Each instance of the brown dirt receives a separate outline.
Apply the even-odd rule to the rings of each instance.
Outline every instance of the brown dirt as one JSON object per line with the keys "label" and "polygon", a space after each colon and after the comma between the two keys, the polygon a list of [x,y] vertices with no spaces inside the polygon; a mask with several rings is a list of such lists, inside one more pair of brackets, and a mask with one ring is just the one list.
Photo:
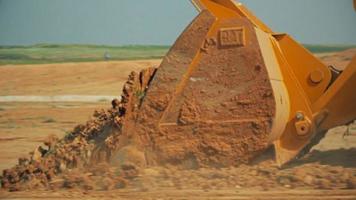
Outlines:
{"label": "brown dirt", "polygon": [[[135,144],[139,143],[137,148],[144,151],[149,164],[161,164],[170,163],[188,165],[187,167],[197,168],[203,166],[213,166],[218,167],[236,165],[249,161],[268,147],[268,134],[271,128],[271,122],[275,114],[273,93],[259,48],[256,35],[253,34],[253,25],[246,20],[236,20],[216,21],[207,10],[201,13],[181,36],[163,61],[152,82],[143,102],[138,111],[137,119],[127,121],[123,130],[123,134],[129,136],[138,134],[139,138],[133,138]],[[208,31],[211,41],[218,41],[220,30],[230,26],[237,27],[245,26],[249,45],[244,47],[236,46],[221,46],[217,43],[201,49]],[[132,121],[136,123],[126,127]]]}
{"label": "brown dirt", "polygon": [[54,95],[68,95],[72,94],[77,95],[116,95],[122,91],[120,89],[126,81],[128,74],[132,71],[138,71],[148,67],[157,67],[161,60],[142,60],[140,61],[119,61],[101,62],[79,63],[50,64],[32,65],[16,65],[0,66],[0,95],[45,95],[49,96]]}
{"label": "brown dirt", "polygon": [[[24,65],[23,66],[15,65],[4,66],[0,67],[0,95],[33,95],[54,96],[71,94],[76,95],[98,95],[117,96],[120,92],[129,75],[132,70],[137,71],[152,66],[158,66],[161,60],[143,60],[139,61],[126,61],[58,64]],[[9,168],[17,163],[17,158],[22,157],[27,157],[29,152],[50,134],[53,134],[61,138],[68,132],[72,130],[75,125],[84,123],[89,120],[93,111],[107,107],[107,102],[87,103],[58,102],[54,103],[10,103],[0,103],[0,148],[2,153],[0,155],[0,170]]]}
{"label": "brown dirt", "polygon": [[[96,168],[86,168],[85,171],[70,170],[65,174],[50,181],[48,187],[44,183],[45,188],[76,188],[70,195],[67,191],[48,192],[37,189],[29,192],[10,194],[0,190],[0,196],[9,199],[34,198],[41,198],[45,195],[50,198],[56,199],[69,198],[81,198],[83,194],[92,199],[101,198],[117,198],[150,199],[164,198],[179,199],[186,198],[203,199],[212,198],[217,199],[221,198],[250,199],[268,199],[272,197],[276,199],[354,199],[356,195],[355,184],[356,170],[356,160],[354,159],[356,143],[354,125],[350,125],[348,134],[342,135],[347,131],[338,129],[331,131],[323,142],[307,157],[283,170],[279,170],[272,161],[261,157],[255,165],[244,165],[237,167],[215,169],[211,168],[202,168],[195,170],[185,170],[169,165],[165,167],[149,168],[141,170],[132,165],[124,165],[120,167],[113,167],[105,165],[100,165]],[[99,128],[105,126],[100,119],[103,117],[112,119],[110,123],[116,123],[115,116],[110,112],[97,112],[93,124],[98,123]],[[43,183],[34,182],[32,186],[43,187]],[[111,190],[115,192],[101,193],[100,190]],[[96,129],[92,133],[103,132]],[[40,180],[46,178],[38,174]],[[21,159],[22,164],[28,161]],[[126,189],[115,190],[122,187]],[[330,149],[331,145],[335,149]],[[34,172],[39,170],[35,168]],[[343,147],[349,149],[341,149]],[[70,150],[71,153],[76,153]]]}
{"label": "brown dirt", "polygon": [[346,66],[350,63],[353,57],[356,56],[356,49],[349,49],[342,52],[338,52],[321,54],[318,55],[325,64],[333,66],[337,69],[342,70],[344,70]]}
{"label": "brown dirt", "polygon": [[[66,133],[71,131],[77,124],[81,124],[87,121],[94,111],[108,106],[108,102],[90,103],[59,103],[0,103],[0,107],[3,111],[0,111],[0,148],[2,153],[0,155],[0,171],[13,166],[17,163],[17,158],[22,157],[28,157],[28,152],[32,151],[37,146],[46,139],[48,135],[55,135],[59,138],[62,138]],[[82,113],[80,114],[72,114],[74,113]]]}
{"label": "brown dirt", "polygon": [[[144,94],[148,84],[155,71],[152,67],[143,71],[139,74],[132,72],[129,77],[129,79],[124,86],[123,93],[121,97],[121,101],[113,100],[112,104],[113,108],[106,111],[95,111],[92,119],[85,124],[76,126],[73,131],[69,133],[61,140],[54,136],[47,139],[44,143],[45,147],[39,146],[34,150],[30,159],[26,158],[20,158],[17,165],[10,169],[4,170],[1,179],[1,187],[11,191],[15,191],[39,188],[50,188],[54,187],[51,183],[59,177],[64,176],[63,182],[56,185],[60,188],[63,187],[74,187],[79,186],[88,187],[93,190],[95,186],[87,186],[87,181],[94,182],[87,177],[83,177],[77,173],[70,175],[73,172],[65,173],[71,169],[78,169],[82,170],[95,168],[90,172],[97,172],[98,167],[96,163],[107,162],[111,155],[110,151],[116,149],[119,141],[124,116],[131,116],[143,96],[137,96],[138,92]],[[117,180],[111,180],[112,174],[108,174],[106,178],[111,181],[113,185],[122,185],[124,178],[131,177],[126,175],[127,171],[137,171],[135,166],[124,164],[120,165],[121,171],[117,171],[119,174]]]}

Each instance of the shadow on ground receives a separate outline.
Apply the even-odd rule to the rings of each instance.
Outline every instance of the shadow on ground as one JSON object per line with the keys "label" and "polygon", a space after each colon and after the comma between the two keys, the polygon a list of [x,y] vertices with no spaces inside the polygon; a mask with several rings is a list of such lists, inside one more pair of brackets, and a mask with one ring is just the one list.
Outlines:
{"label": "shadow on ground", "polygon": [[347,168],[355,168],[356,166],[356,148],[352,148],[350,149],[339,149],[324,151],[314,150],[307,155],[303,158],[293,163],[294,167],[295,166],[311,163],[319,163],[322,165],[339,166]]}

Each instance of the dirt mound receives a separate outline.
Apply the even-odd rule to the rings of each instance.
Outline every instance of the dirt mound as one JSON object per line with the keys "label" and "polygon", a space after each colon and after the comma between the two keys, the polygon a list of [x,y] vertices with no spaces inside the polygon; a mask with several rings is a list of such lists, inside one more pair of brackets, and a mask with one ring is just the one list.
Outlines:
{"label": "dirt mound", "polygon": [[[79,125],[71,132],[66,135],[62,140],[55,137],[50,137],[44,143],[44,147],[40,146],[35,149],[30,159],[26,158],[20,158],[18,164],[13,169],[4,170],[1,180],[2,187],[11,191],[23,190],[42,187],[50,189],[53,185],[61,187],[71,187],[75,185],[85,186],[88,182],[95,181],[88,179],[85,174],[97,171],[98,167],[97,163],[106,162],[110,159],[111,152],[119,148],[121,130],[124,117],[133,113],[142,99],[147,85],[155,71],[152,67],[139,73],[132,72],[127,82],[124,87],[121,101],[117,100],[113,100],[111,109],[107,110],[95,111],[92,118],[84,125]],[[111,180],[112,183],[122,185],[124,179],[131,176],[132,172],[136,173],[136,167],[124,164],[115,169],[119,176],[116,180]],[[105,170],[106,178],[112,177],[109,170]],[[80,173],[76,173],[71,169],[81,169]],[[53,181],[57,184],[52,185]]]}

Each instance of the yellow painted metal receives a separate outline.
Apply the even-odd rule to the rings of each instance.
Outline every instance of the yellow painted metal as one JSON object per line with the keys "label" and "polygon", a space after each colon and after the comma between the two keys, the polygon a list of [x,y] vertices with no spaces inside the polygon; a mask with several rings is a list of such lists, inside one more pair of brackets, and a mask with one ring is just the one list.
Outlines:
{"label": "yellow painted metal", "polygon": [[257,27],[263,31],[268,33],[272,33],[273,31],[265,24],[260,20],[247,8],[242,4],[240,3],[235,3],[237,9],[241,11],[245,17],[246,17]]}
{"label": "yellow painted metal", "polygon": [[281,69],[279,68],[279,64],[275,53],[273,50],[273,46],[271,40],[272,39],[271,35],[257,28],[255,28],[262,55],[265,63],[272,87],[276,104],[275,117],[273,121],[271,132],[269,135],[269,139],[271,144],[280,137],[284,131],[288,122],[290,114],[290,100],[288,91],[284,81],[284,78]]}
{"label": "yellow painted metal", "polygon": [[248,18],[255,26],[264,31],[272,34],[272,30],[266,25],[261,21],[251,12],[242,4],[234,1],[228,0],[191,0],[193,4],[197,9],[199,11],[204,10],[202,9],[207,9],[215,11],[216,7],[216,5],[222,5],[226,8],[228,8],[232,10],[237,14],[240,16]]}
{"label": "yellow painted metal", "polygon": [[313,111],[315,114],[315,118],[318,119],[317,124],[316,124],[319,131],[327,130],[336,126],[343,125],[355,120],[356,112],[356,88],[355,90],[356,82],[356,55],[348,66],[330,87],[324,94],[313,106]]}
{"label": "yellow painted metal", "polygon": [[[321,132],[339,125],[342,125],[356,119],[356,93],[354,88],[356,85],[356,57],[336,81],[332,82],[332,75],[330,70],[322,62],[306,49],[286,34],[276,34],[245,7],[241,3],[237,3],[232,0],[191,0],[199,11],[207,9],[219,18],[247,18],[254,26],[264,60],[270,79],[276,101],[276,114],[270,136],[271,143],[274,144],[276,152],[276,160],[279,165],[283,165],[296,157],[304,147],[310,143],[311,139]],[[356,9],[356,0],[354,0],[355,6]]]}
{"label": "yellow painted metal", "polygon": [[[285,34],[277,34],[279,35],[274,35],[282,53],[290,67],[297,79],[302,88],[305,92],[310,102],[313,103],[322,95],[330,83],[331,79],[331,73],[327,66],[326,66],[317,58],[311,53],[302,46],[292,39],[289,35]],[[318,83],[313,83],[312,76],[315,71],[319,71],[322,75],[322,80]]]}
{"label": "yellow painted metal", "polygon": [[[212,13],[218,18],[238,18],[243,17],[243,16],[241,12],[236,12],[232,9],[230,8],[235,4],[230,0],[191,0],[192,2],[198,10],[199,11],[201,11],[205,9],[209,10]],[[225,6],[228,4],[229,4],[229,6]]]}
{"label": "yellow painted metal", "polygon": [[[296,117],[297,113],[302,113],[305,118],[312,119],[313,115],[311,108],[311,104],[309,99],[306,93],[300,83],[298,79],[286,58],[283,54],[283,51],[279,45],[278,41],[273,37],[271,41],[273,45],[273,49],[275,53],[279,63],[278,67],[280,68],[284,78],[284,82],[287,88],[289,94],[290,108],[290,114],[287,121],[286,127],[282,133],[278,137],[274,142],[276,157],[277,162],[280,166],[288,162],[297,156],[302,149],[308,144],[313,135],[312,131],[302,137],[298,133],[296,128],[296,124],[298,121]],[[279,121],[274,123],[280,123]]]}

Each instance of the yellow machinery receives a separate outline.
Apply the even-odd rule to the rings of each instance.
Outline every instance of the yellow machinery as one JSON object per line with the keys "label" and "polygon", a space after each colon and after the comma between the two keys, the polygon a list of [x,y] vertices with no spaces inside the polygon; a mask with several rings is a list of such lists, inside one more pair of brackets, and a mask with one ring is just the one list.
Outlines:
{"label": "yellow machinery", "polygon": [[144,151],[148,163],[159,162],[171,162],[176,163],[182,160],[219,166],[230,165],[247,162],[260,154],[270,146],[274,144],[277,163],[281,166],[295,158],[322,136],[328,129],[351,122],[356,119],[356,56],[342,73],[337,73],[327,67],[317,58],[287,34],[274,32],[256,17],[243,5],[232,0],[191,0],[201,13],[187,28],[178,39],[165,58],[152,79],[136,115],[133,123],[127,123],[123,131],[132,143],[140,144],[138,148]]}

